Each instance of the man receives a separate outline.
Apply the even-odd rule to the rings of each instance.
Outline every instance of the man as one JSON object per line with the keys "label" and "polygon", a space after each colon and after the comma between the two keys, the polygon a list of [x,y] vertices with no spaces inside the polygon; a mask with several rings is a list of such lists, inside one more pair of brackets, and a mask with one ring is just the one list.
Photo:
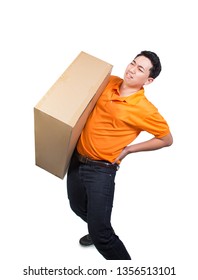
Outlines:
{"label": "man", "polygon": [[[144,94],[144,86],[152,83],[161,71],[161,64],[159,58],[155,53],[148,51],[141,51],[127,67],[123,79],[112,75],[108,84],[98,100],[96,105],[89,117],[79,139],[77,146],[72,158],[68,172],[67,179],[68,196],[72,210],[87,223],[89,234],[80,239],[80,245],[89,245],[94,244],[97,249],[103,256],[106,260],[130,260],[131,258],[123,243],[116,234],[113,229],[111,223],[111,216],[114,194],[114,179],[120,163],[128,154],[144,151],[150,151],[159,149],[171,145],[173,141],[169,126],[153,104],[148,101]],[[154,136],[150,140],[135,144],[131,144],[142,131],[146,131]]]}

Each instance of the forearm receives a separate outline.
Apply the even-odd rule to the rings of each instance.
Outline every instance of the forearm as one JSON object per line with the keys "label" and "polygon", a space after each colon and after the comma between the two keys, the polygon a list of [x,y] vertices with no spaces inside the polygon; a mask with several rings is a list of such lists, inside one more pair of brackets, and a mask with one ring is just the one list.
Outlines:
{"label": "forearm", "polygon": [[151,151],[159,149],[172,145],[173,141],[173,139],[171,133],[169,133],[169,134],[161,138],[157,138],[155,137],[149,140],[135,144],[130,145],[125,147],[119,156],[114,162],[114,163],[119,161],[121,160],[129,154],[138,152],[147,151]]}
{"label": "forearm", "polygon": [[164,139],[162,138],[153,138],[151,139],[140,143],[134,144],[131,145],[126,147],[127,151],[127,153],[134,153],[144,151],[151,151],[163,148],[164,147],[169,146],[173,143],[169,143],[168,141],[164,141]]}

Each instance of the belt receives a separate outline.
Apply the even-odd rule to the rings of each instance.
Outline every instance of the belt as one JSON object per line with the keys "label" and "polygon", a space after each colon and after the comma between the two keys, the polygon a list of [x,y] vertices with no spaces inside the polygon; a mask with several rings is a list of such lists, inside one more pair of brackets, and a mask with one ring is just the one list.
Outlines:
{"label": "belt", "polygon": [[119,169],[119,165],[117,164],[113,164],[109,162],[98,160],[93,160],[80,154],[76,152],[75,154],[77,157],[79,161],[80,162],[84,164],[86,164],[98,166],[109,168],[110,168],[116,171]]}

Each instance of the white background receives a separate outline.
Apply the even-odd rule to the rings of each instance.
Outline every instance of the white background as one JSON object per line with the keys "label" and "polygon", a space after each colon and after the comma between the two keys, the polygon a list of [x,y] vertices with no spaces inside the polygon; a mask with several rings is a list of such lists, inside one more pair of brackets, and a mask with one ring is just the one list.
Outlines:
{"label": "white background", "polygon": [[[197,235],[197,215],[198,211],[196,190],[198,186],[197,173],[197,107],[196,100],[198,64],[197,53],[197,23],[196,1],[120,0],[95,1],[91,0],[54,0],[14,1],[0,1],[0,83],[1,105],[0,113],[1,123],[1,165],[0,206],[1,220],[0,241],[1,267],[0,271],[1,279],[43,279],[39,276],[23,276],[23,270],[29,266],[36,268],[44,267],[55,268],[84,266],[100,268],[114,269],[118,266],[175,266],[177,276],[146,276],[137,276],[137,279],[197,279]],[[88,232],[86,226],[70,209],[67,198],[66,179],[62,180],[34,165],[34,135],[33,108],[40,99],[79,53],[84,51],[114,65],[113,74],[122,77],[126,66],[138,52],[145,49],[155,51],[161,58],[163,71],[154,83],[145,88],[147,97],[153,102],[169,123],[174,139],[174,144],[170,147],[158,151],[131,155],[123,161],[116,178],[116,190],[112,220],[116,232],[124,242],[133,260],[129,262],[107,261],[93,248],[81,248],[78,243],[79,238]],[[77,276],[56,276],[46,277],[42,276],[46,279],[77,279]],[[118,276],[111,273],[106,279],[131,279],[132,276]],[[150,136],[142,134],[138,141],[146,139]]]}

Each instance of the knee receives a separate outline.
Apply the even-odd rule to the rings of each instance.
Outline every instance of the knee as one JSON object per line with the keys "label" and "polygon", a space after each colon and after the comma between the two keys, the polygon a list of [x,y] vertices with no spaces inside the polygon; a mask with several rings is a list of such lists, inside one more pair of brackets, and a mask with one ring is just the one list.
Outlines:
{"label": "knee", "polygon": [[87,213],[88,212],[84,211],[77,206],[76,205],[76,204],[71,202],[72,201],[69,201],[70,203],[70,207],[73,212],[83,220],[86,222],[87,222]]}

